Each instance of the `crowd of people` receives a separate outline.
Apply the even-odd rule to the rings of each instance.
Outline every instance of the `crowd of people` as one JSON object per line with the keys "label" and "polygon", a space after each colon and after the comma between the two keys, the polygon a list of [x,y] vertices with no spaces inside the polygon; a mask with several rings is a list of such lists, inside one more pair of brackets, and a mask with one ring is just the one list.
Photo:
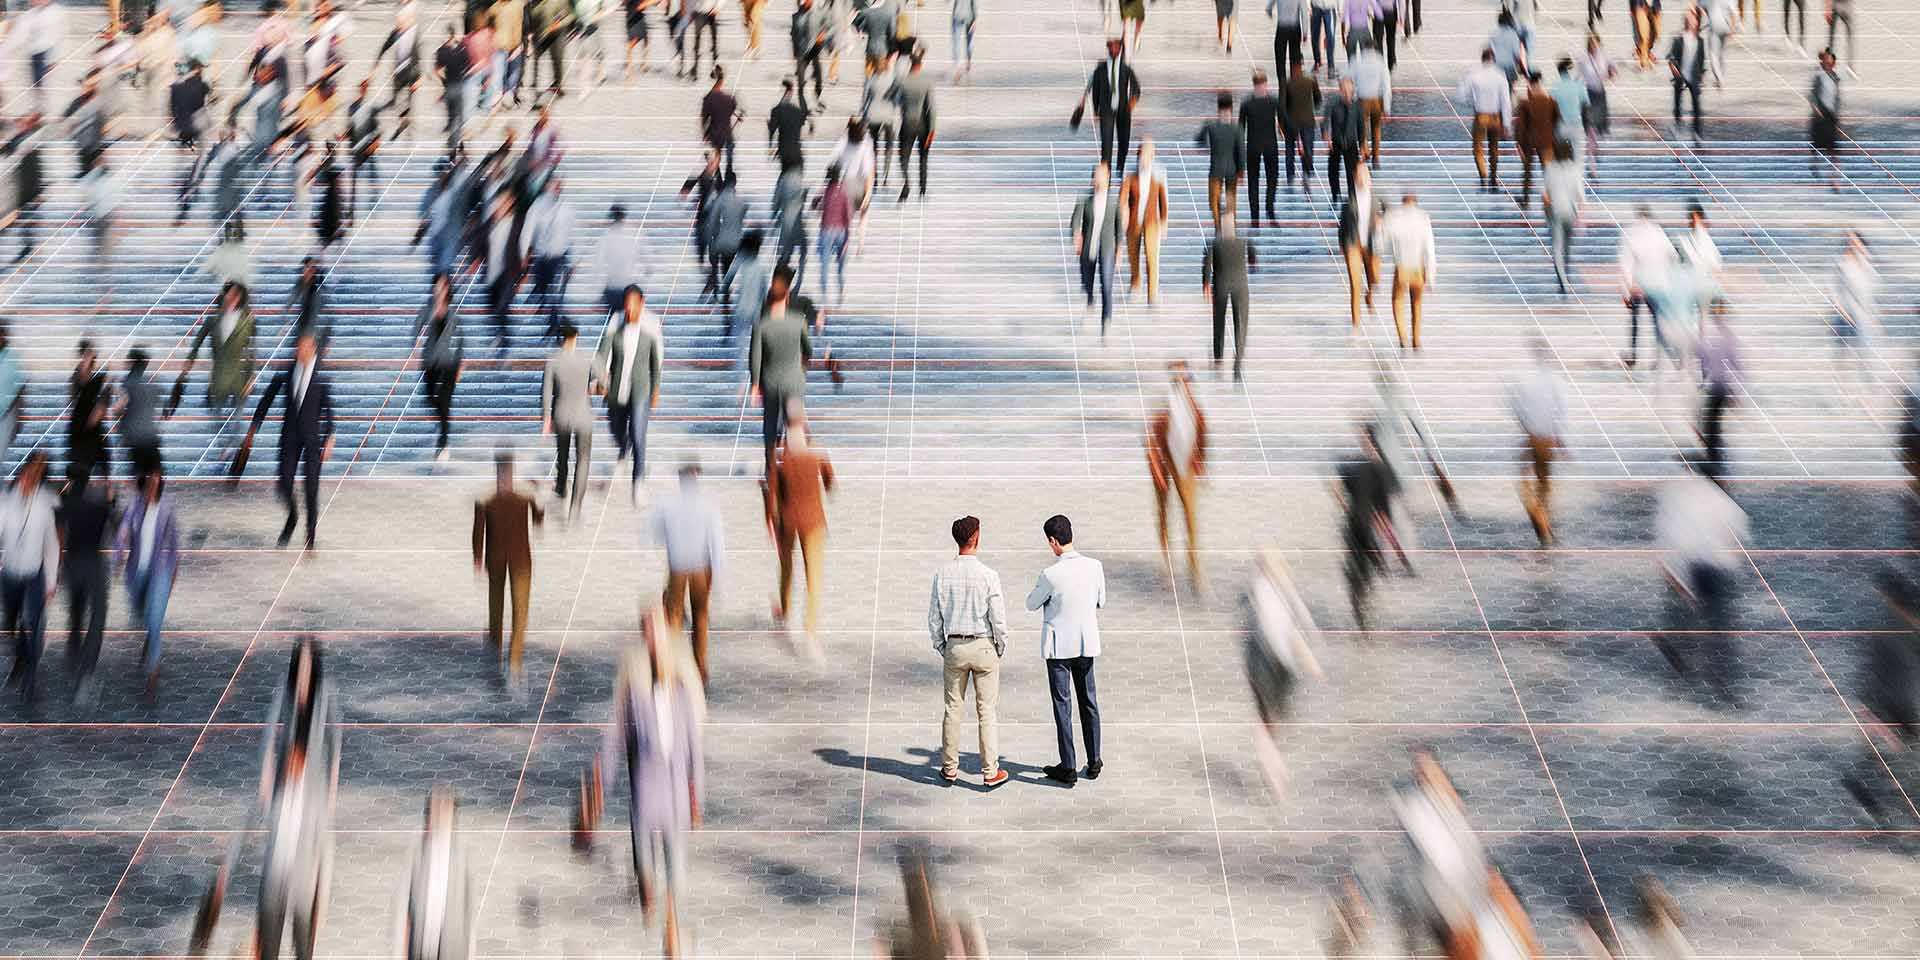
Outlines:
{"label": "crowd of people", "polygon": [[[460,289],[479,287],[496,351],[504,352],[531,307],[544,350],[538,420],[553,444],[554,509],[568,523],[581,517],[602,415],[649,543],[665,548],[666,587],[619,658],[610,726],[580,781],[576,841],[591,849],[609,781],[628,771],[631,856],[640,904],[671,956],[687,952],[679,908],[689,889],[686,835],[701,824],[710,611],[724,575],[724,520],[696,462],[679,463],[674,493],[647,499],[648,426],[670,382],[648,225],[614,203],[595,251],[580,256],[555,102],[609,81],[614,13],[624,18],[623,80],[651,72],[656,28],[672,41],[675,79],[699,84],[703,163],[682,182],[707,299],[725,316],[743,391],[761,413],[763,524],[779,565],[774,617],[790,619],[796,571],[805,579],[798,655],[823,660],[820,620],[834,463],[808,430],[809,370],[844,377],[825,337],[880,191],[898,176],[897,205],[927,195],[941,90],[921,36],[924,1],[795,0],[790,21],[792,68],[765,119],[765,155],[780,173],[766,205],[743,197],[736,163],[748,113],[720,60],[721,0],[474,0],[444,12],[401,1],[365,77],[347,73],[356,14],[323,0],[304,14],[267,0],[234,90],[218,90],[220,6],[116,0],[89,53],[76,98],[52,120],[49,76],[68,36],[60,0],[34,0],[5,27],[28,56],[32,104],[0,151],[12,160],[20,261],[36,255],[48,232],[49,145],[71,140],[98,262],[110,262],[125,185],[112,150],[141,99],[163,113],[183,169],[175,224],[206,222],[220,240],[201,266],[220,283],[168,396],[143,350],[131,349],[117,378],[84,339],[68,386],[66,483],[49,487],[47,452],[27,452],[0,507],[0,601],[14,642],[13,679],[34,698],[47,603],[67,587],[78,699],[91,702],[114,564],[146,632],[142,666],[150,700],[159,681],[166,612],[182,548],[161,445],[205,346],[204,400],[236,479],[266,419],[277,416],[276,490],[287,512],[278,543],[317,547],[320,481],[336,441],[327,286],[340,247],[388,184],[381,148],[416,128],[416,93],[433,80],[444,107],[444,154],[415,209],[430,292],[406,338],[436,422],[436,456],[448,459],[468,345]],[[1401,51],[1424,28],[1420,0],[1266,0],[1275,56],[1243,96],[1224,89],[1193,141],[1205,157],[1208,237],[1200,261],[1215,374],[1244,379],[1260,251],[1237,224],[1274,222],[1280,190],[1312,196],[1318,162],[1355,330],[1371,317],[1384,257],[1396,342],[1419,353],[1423,303],[1440,273],[1432,218],[1412,190],[1391,195],[1393,90]],[[1661,493],[1655,522],[1663,575],[1703,625],[1723,622],[1746,517],[1726,491],[1726,413],[1742,394],[1741,350],[1712,224],[1696,202],[1677,233],[1640,204],[1609,270],[1625,311],[1623,367],[1676,388],[1701,444]],[[1454,89],[1483,191],[1498,191],[1508,142],[1522,166],[1517,202],[1530,209],[1536,182],[1558,289],[1580,287],[1572,246],[1609,133],[1608,89],[1619,74],[1599,33],[1553,60],[1535,52],[1535,0],[1506,0],[1484,47]],[[1480,844],[1439,760],[1421,753],[1394,801],[1417,869],[1398,883],[1356,878],[1334,897],[1330,954],[1359,956],[1396,915],[1412,952],[1424,930],[1451,957],[1539,955],[1520,901]],[[1114,314],[1123,249],[1128,292],[1161,303],[1169,176],[1153,138],[1133,136],[1144,93],[1146,0],[1119,0],[1116,25],[1070,116],[1077,129],[1091,107],[1100,155],[1065,227],[1089,308],[1098,294],[1102,336]],[[289,921],[297,955],[310,956],[330,885],[330,821],[340,760],[339,697],[312,640],[299,643],[267,726],[256,823],[266,849],[254,949],[273,958]],[[1365,630],[1379,581],[1415,566],[1412,490],[1430,479],[1450,509],[1456,499],[1439,450],[1387,368],[1336,477],[1351,613]],[[927,624],[945,678],[938,777],[959,781],[961,716],[972,689],[982,786],[1005,785],[995,718],[1009,626],[1000,576],[980,560],[981,520],[953,521],[954,556],[933,573]],[[1054,557],[1025,598],[1037,615],[1058,755],[1043,777],[1064,788],[1103,774],[1096,668],[1107,585],[1102,563],[1077,551],[1069,517],[1053,515],[1039,533]],[[1254,749],[1275,795],[1286,796],[1289,770],[1276,735],[1303,683],[1328,681],[1314,652],[1324,641],[1283,557],[1264,553],[1248,593],[1253,616],[1245,668],[1259,718]],[[523,671],[537,528],[549,510],[502,455],[493,493],[473,506],[472,564],[488,585],[487,638],[513,683]],[[1187,361],[1175,360],[1143,438],[1163,552],[1181,529],[1190,588],[1207,589],[1198,518],[1208,464],[1209,421]],[[435,788],[403,890],[406,956],[455,960],[471,955],[472,916],[451,791]],[[1507,391],[1521,448],[1520,508],[1543,547],[1555,543],[1551,474],[1567,439],[1568,383],[1544,339]],[[315,240],[285,307],[293,362],[265,370],[247,238],[264,200],[255,186],[281,176]],[[1762,25],[1731,0],[1703,0],[1664,47],[1676,131],[1704,137],[1703,92],[1727,73],[1730,37]],[[1866,239],[1854,232],[1837,256],[1831,326],[1834,377],[1849,391],[1877,390],[1878,275]],[[925,849],[902,849],[908,917],[875,948],[895,958],[985,955],[981,924],[938,906]],[[1811,74],[1807,139],[1816,176],[1835,182],[1843,87],[1835,33],[1844,25],[1852,74],[1852,0],[1827,0],[1828,38]],[[1642,889],[1647,935],[1663,956],[1690,956],[1673,901],[1652,881]],[[0,427],[12,447],[27,382],[0,329]],[[1658,0],[1629,0],[1635,67],[1656,70],[1661,20]],[[953,83],[972,74],[977,3],[950,0]],[[859,58],[857,107],[823,122],[833,145],[822,156],[812,144],[846,55]],[[203,901],[195,948],[206,949],[241,845],[234,844]],[[1881,682],[1873,706],[1911,741],[1912,688]],[[766,0],[740,0],[746,57],[761,56]],[[601,282],[584,326],[567,293],[578,272]],[[1215,0],[1216,39],[1231,52],[1240,19],[1231,0]],[[1916,675],[1911,655],[1889,646],[1876,669]],[[116,445],[135,479],[124,497],[109,484]],[[1920,414],[1902,438],[1920,478]],[[1910,587],[1888,582],[1889,601],[1911,619]]]}

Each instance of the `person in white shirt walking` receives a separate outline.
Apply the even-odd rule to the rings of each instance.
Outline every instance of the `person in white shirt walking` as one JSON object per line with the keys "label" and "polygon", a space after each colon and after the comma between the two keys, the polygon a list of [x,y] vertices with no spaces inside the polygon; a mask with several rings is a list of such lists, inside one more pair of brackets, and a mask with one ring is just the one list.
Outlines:
{"label": "person in white shirt walking", "polygon": [[1009,773],[999,766],[996,720],[1000,662],[1006,651],[1007,633],[1004,592],[998,574],[979,560],[980,520],[969,515],[953,521],[951,531],[959,554],[935,570],[929,602],[928,626],[933,648],[943,657],[944,705],[941,733],[940,775],[947,783],[959,780],[958,749],[960,718],[969,682],[973,685],[977,717],[982,784],[993,788],[1009,780]]}
{"label": "person in white shirt walking", "polygon": [[547,179],[544,189],[528,208],[521,233],[523,262],[530,262],[533,281],[531,295],[535,305],[545,311],[548,321],[544,336],[555,339],[559,330],[570,268],[569,263],[575,217],[572,206],[563,196],[559,177]]}
{"label": "person in white shirt walking", "polygon": [[691,650],[704,687],[709,682],[708,640],[711,591],[723,568],[725,552],[723,524],[720,512],[699,486],[700,465],[691,462],[682,465],[678,471],[679,492],[663,499],[650,510],[646,522],[647,541],[664,546],[669,571],[662,600],[667,628],[678,631],[691,613]]}
{"label": "person in white shirt walking", "polygon": [[1636,208],[1635,219],[1621,230],[1618,260],[1622,283],[1622,298],[1629,311],[1629,350],[1623,359],[1629,370],[1637,365],[1640,334],[1640,314],[1643,306],[1652,309],[1646,291],[1663,287],[1677,260],[1677,253],[1661,226],[1653,220],[1651,210],[1644,203]]}
{"label": "person in white shirt walking", "polygon": [[1457,97],[1467,102],[1473,113],[1471,133],[1475,163],[1482,189],[1498,188],[1498,163],[1500,144],[1511,121],[1513,110],[1511,79],[1496,63],[1494,51],[1489,48],[1482,51],[1479,65],[1463,77],[1456,90]]}
{"label": "person in white shirt walking", "polygon": [[1833,341],[1832,361],[1835,379],[1844,401],[1850,398],[1864,370],[1867,384],[1871,386],[1877,379],[1874,372],[1874,338],[1877,331],[1877,296],[1880,283],[1879,275],[1871,260],[1867,241],[1860,233],[1849,231],[1846,247],[1838,263],[1836,281],[1832,293],[1835,309],[1831,322]]}
{"label": "person in white shirt walking", "polygon": [[1584,175],[1582,162],[1574,152],[1572,143],[1563,137],[1555,144],[1551,160],[1546,164],[1543,179],[1543,212],[1548,226],[1552,260],[1560,294],[1570,293],[1569,272],[1572,239],[1584,201]]}
{"label": "person in white shirt walking", "polygon": [[604,277],[602,303],[604,315],[611,315],[621,308],[626,287],[642,283],[642,246],[644,241],[639,228],[627,222],[627,211],[623,204],[615,203],[608,210],[609,223],[595,254],[594,269]]}
{"label": "person in white shirt walking", "polygon": [[31,81],[36,107],[39,112],[44,112],[47,105],[46,80],[52,71],[59,45],[65,40],[67,32],[67,17],[64,8],[54,0],[33,0],[31,7],[19,17],[18,29],[21,44],[28,53]]}
{"label": "person in white shirt walking", "polygon": [[1508,388],[1509,401],[1524,436],[1525,454],[1528,459],[1531,478],[1524,474],[1520,483],[1522,505],[1542,546],[1551,545],[1553,539],[1549,498],[1551,465],[1562,444],[1561,435],[1567,408],[1567,390],[1564,378],[1554,367],[1550,349],[1543,339],[1533,344],[1533,363],[1527,374]]}
{"label": "person in white shirt walking", "polygon": [[[1431,218],[1419,205],[1416,194],[1408,193],[1403,198],[1401,207],[1386,217],[1382,227],[1387,247],[1394,261],[1392,309],[1401,348],[1420,349],[1420,327],[1424,292],[1433,283],[1437,265]],[[1411,329],[1407,325],[1407,307],[1411,312]]]}
{"label": "person in white shirt walking", "polygon": [[44,487],[48,459],[43,452],[35,451],[27,456],[15,479],[14,487],[0,502],[0,599],[4,604],[5,623],[14,643],[14,661],[7,678],[8,685],[19,685],[24,700],[30,703],[35,699],[37,667],[44,647],[44,613],[56,590],[61,548],[57,532],[55,495]]}
{"label": "person in white shirt walking", "polygon": [[1026,608],[1044,613],[1041,634],[1042,656],[1046,660],[1060,762],[1043,770],[1047,778],[1071,787],[1079,777],[1074,749],[1072,707],[1076,697],[1088,761],[1084,774],[1088,780],[1097,779],[1103,770],[1100,748],[1100,724],[1093,665],[1101,651],[1097,612],[1105,603],[1105,579],[1101,563],[1074,550],[1072,524],[1066,516],[1055,514],[1042,526],[1049,546],[1058,560],[1043,571],[1026,601]]}

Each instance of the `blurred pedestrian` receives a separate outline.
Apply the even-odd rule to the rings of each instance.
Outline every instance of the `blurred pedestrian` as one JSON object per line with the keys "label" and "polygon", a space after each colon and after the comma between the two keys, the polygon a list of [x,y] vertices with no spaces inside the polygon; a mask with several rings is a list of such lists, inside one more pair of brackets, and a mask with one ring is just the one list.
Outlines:
{"label": "blurred pedestrian", "polygon": [[1528,372],[1508,388],[1509,401],[1522,432],[1524,449],[1529,465],[1520,482],[1522,504],[1542,545],[1549,546],[1553,541],[1550,500],[1552,463],[1561,447],[1563,426],[1567,411],[1567,390],[1565,379],[1553,365],[1549,346],[1543,340],[1534,343],[1532,363]]}
{"label": "blurred pedestrian", "polygon": [[42,451],[32,451],[16,474],[12,488],[0,504],[0,602],[4,607],[5,624],[13,639],[14,659],[6,681],[21,688],[25,702],[35,700],[37,668],[44,645],[44,613],[56,590],[60,555],[56,495],[44,487],[48,460]]}
{"label": "blurred pedestrian", "polygon": [[488,580],[488,646],[496,652],[501,649],[504,607],[509,589],[512,597],[512,628],[507,650],[507,662],[510,674],[517,682],[522,672],[525,632],[529,612],[532,569],[531,526],[542,525],[545,511],[536,500],[515,489],[513,460],[507,455],[496,457],[494,495],[476,503],[473,511],[472,552],[476,575],[484,571]]}
{"label": "blurred pedestrian", "polygon": [[667,579],[662,601],[666,627],[676,632],[691,615],[691,651],[704,688],[710,678],[708,654],[710,596],[725,563],[724,524],[719,510],[700,486],[700,465],[690,462],[678,468],[678,492],[658,502],[649,510],[646,520],[646,540],[664,547],[667,563]]}
{"label": "blurred pedestrian", "polygon": [[820,654],[818,635],[827,530],[824,502],[835,481],[834,467],[825,451],[811,445],[798,397],[784,399],[789,404],[784,439],[775,453],[767,484],[768,519],[779,565],[778,586],[773,609],[774,619],[784,624],[791,611],[791,590],[796,546],[803,561],[806,591],[805,635],[811,655]]}
{"label": "blurred pedestrian", "polygon": [[122,516],[115,545],[117,558],[123,565],[129,603],[146,634],[142,666],[149,700],[156,690],[165,617],[179,561],[179,535],[173,499],[165,495],[163,472],[157,469],[139,478],[133,500]]}
{"label": "blurred pedestrian", "polygon": [[595,417],[590,400],[590,392],[605,385],[597,379],[593,356],[577,350],[579,329],[564,323],[560,331],[560,346],[546,361],[543,373],[542,396],[542,434],[553,435],[556,447],[554,496],[567,501],[566,519],[570,522],[578,519],[591,473],[592,436]]}
{"label": "blurred pedestrian", "polygon": [[1204,473],[1207,438],[1206,419],[1194,395],[1186,364],[1177,360],[1169,364],[1169,391],[1165,408],[1149,418],[1147,436],[1147,460],[1155,491],[1157,528],[1163,557],[1169,553],[1168,501],[1177,496],[1185,523],[1189,573],[1196,593],[1205,589],[1198,543],[1198,481]]}

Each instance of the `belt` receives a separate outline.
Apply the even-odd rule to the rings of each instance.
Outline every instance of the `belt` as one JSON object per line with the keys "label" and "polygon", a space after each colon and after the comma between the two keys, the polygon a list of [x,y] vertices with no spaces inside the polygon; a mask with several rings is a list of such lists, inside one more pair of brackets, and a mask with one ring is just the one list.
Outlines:
{"label": "belt", "polygon": [[984,634],[949,634],[945,639],[952,640],[980,639],[989,636]]}

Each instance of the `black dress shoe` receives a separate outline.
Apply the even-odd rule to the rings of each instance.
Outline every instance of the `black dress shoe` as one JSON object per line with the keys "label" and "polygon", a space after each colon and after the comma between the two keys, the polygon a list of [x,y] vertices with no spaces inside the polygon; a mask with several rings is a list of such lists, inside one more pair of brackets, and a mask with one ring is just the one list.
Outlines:
{"label": "black dress shoe", "polygon": [[283,528],[280,533],[277,542],[279,547],[284,548],[288,546],[296,529],[296,522],[290,519]]}
{"label": "black dress shoe", "polygon": [[1043,768],[1043,773],[1049,779],[1070,786],[1074,785],[1077,779],[1077,774],[1073,770],[1062,765],[1053,765]]}
{"label": "black dress shoe", "polygon": [[1087,779],[1092,780],[1098,779],[1103,769],[1103,761],[1092,761],[1087,766],[1085,770],[1084,775]]}

